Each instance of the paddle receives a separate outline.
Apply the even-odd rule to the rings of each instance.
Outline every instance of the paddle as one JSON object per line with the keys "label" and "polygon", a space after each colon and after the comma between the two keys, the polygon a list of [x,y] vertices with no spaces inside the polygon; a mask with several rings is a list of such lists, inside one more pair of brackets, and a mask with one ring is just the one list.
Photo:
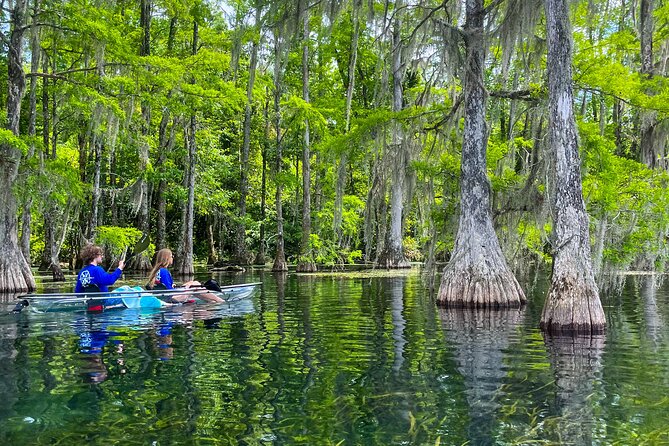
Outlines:
{"label": "paddle", "polygon": [[123,260],[128,262],[129,260],[145,251],[148,247],[150,243],[149,237],[147,233],[143,233],[139,240],[138,240],[130,254]]}

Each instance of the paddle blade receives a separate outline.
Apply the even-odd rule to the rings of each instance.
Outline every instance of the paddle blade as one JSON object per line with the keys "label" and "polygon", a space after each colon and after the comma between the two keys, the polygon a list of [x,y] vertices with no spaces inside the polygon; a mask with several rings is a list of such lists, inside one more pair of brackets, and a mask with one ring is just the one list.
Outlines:
{"label": "paddle blade", "polygon": [[150,243],[149,237],[147,233],[143,233],[140,239],[138,240],[129,256],[125,259],[127,261],[132,258],[145,251],[148,247]]}
{"label": "paddle blade", "polygon": [[150,243],[149,237],[147,233],[143,233],[141,237],[136,244],[133,250],[134,254],[139,254],[147,249]]}

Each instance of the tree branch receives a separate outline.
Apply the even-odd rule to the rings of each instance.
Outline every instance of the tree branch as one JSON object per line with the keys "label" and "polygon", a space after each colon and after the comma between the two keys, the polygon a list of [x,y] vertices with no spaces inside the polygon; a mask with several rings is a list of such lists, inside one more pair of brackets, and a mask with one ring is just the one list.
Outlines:
{"label": "tree branch", "polygon": [[428,127],[424,127],[423,130],[427,132],[427,131],[436,130],[447,122],[451,120],[454,116],[461,105],[463,101],[463,95],[459,95],[448,114],[444,116],[441,120],[432,126]]}
{"label": "tree branch", "polygon": [[502,90],[498,90],[489,92],[490,97],[506,99],[522,100],[534,102],[537,101],[537,98],[533,98],[529,89],[524,90],[510,91]]}
{"label": "tree branch", "polygon": [[486,7],[481,11],[484,17],[492,10],[498,6],[506,0],[494,0]]}

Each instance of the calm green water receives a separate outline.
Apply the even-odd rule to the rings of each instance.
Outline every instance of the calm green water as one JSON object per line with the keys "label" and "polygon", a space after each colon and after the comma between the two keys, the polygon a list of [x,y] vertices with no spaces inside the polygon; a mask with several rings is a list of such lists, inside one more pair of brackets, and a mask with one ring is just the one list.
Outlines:
{"label": "calm green water", "polygon": [[0,314],[0,445],[77,444],[165,445],[170,444],[375,444],[483,445],[492,444],[669,444],[669,288],[648,277],[628,277],[622,295],[603,296],[609,325],[607,335],[593,338],[545,339],[537,328],[545,290],[541,284],[530,290],[530,304],[521,311],[491,312],[439,311],[415,271],[403,276],[388,278],[359,275],[342,277],[290,275],[283,278],[261,273],[219,278],[221,283],[263,280],[262,291],[250,300],[223,307],[199,305],[152,313],[125,310],[103,314],[63,313],[10,315]]}

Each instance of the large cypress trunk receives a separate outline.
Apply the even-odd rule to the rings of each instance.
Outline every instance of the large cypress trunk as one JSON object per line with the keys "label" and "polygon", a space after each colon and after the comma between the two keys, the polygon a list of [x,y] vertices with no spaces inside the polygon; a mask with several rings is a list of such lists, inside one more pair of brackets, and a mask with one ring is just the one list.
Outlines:
{"label": "large cypress trunk", "polygon": [[546,0],[548,51],[547,67],[549,84],[549,144],[554,177],[552,199],[554,250],[552,279],[541,320],[542,329],[552,332],[565,332],[592,333],[601,332],[605,326],[605,319],[592,269],[589,236],[589,224],[582,193],[580,162],[577,144],[577,136],[573,110],[572,74],[571,63],[572,52],[571,31],[566,0]]}
{"label": "large cypress trunk", "polygon": [[[14,195],[14,184],[17,177],[21,154],[20,150],[9,143],[0,144],[0,292],[5,291],[11,292],[33,290],[36,285],[28,264],[19,246],[18,240],[16,199]],[[7,127],[14,135],[19,136],[19,124],[21,108],[21,101],[25,91],[25,80],[22,63],[22,55],[23,39],[25,31],[25,15],[27,7],[27,0],[16,0],[11,15],[11,28],[7,62],[8,68]]]}
{"label": "large cypress trunk", "polygon": [[485,118],[485,91],[483,85],[484,53],[483,19],[483,0],[468,0],[464,35],[467,54],[465,70],[465,123],[462,150],[460,188],[460,215],[454,250],[449,264],[445,267],[437,300],[438,305],[465,307],[519,307],[526,299],[520,285],[506,263],[493,227],[490,206],[490,186],[486,172],[486,158],[487,132]]}
{"label": "large cypress trunk", "polygon": [[101,189],[100,185],[101,177],[102,149],[102,142],[98,139],[102,137],[98,135],[94,135],[93,139],[94,155],[94,166],[93,189],[91,203],[91,213],[87,233],[88,240],[94,240],[98,224],[99,214],[99,205],[101,194]]}
{"label": "large cypress trunk", "polygon": [[[402,222],[404,201],[406,169],[408,165],[406,145],[402,124],[395,120],[392,125],[392,139],[388,156],[392,156],[392,162],[390,208],[391,212],[390,219],[390,230],[387,234],[387,242],[378,259],[378,266],[386,268],[409,268],[410,265],[403,253]],[[400,112],[403,107],[403,96],[402,83],[404,70],[402,66],[401,53],[402,48],[401,35],[401,21],[396,17],[393,27],[392,73],[393,77],[393,112]],[[401,10],[402,5],[399,1],[395,6]]]}

